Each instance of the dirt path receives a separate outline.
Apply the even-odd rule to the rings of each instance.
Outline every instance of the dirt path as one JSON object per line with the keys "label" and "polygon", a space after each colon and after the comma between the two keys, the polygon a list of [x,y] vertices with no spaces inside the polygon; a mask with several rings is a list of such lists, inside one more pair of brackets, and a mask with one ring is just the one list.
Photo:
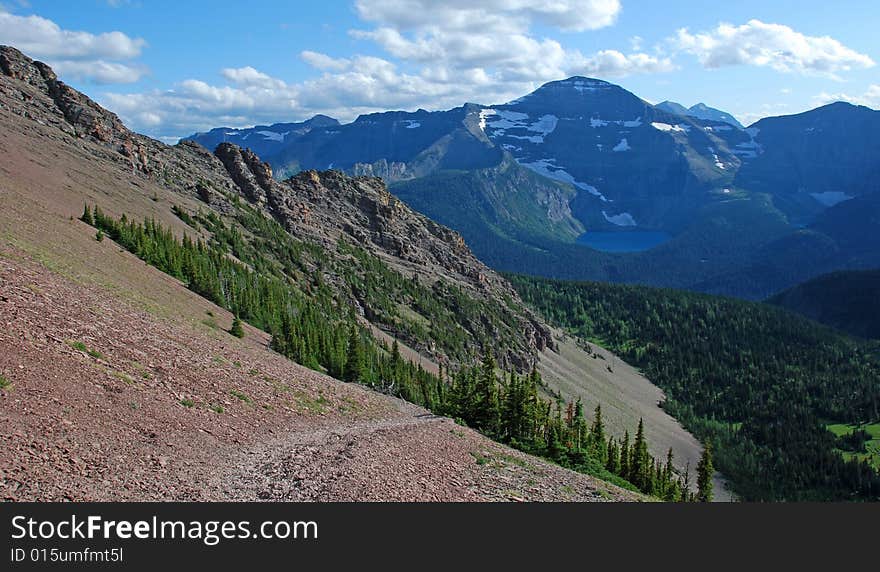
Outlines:
{"label": "dirt path", "polygon": [[[526,500],[582,501],[633,500],[639,497],[603,482],[510,449],[416,406],[313,372],[266,349],[266,335],[249,327],[242,341],[225,333],[232,317],[106,241],[98,243],[74,221],[64,220],[61,226],[69,236],[62,254],[69,264],[79,259],[70,252],[80,250],[92,264],[138,280],[115,288],[94,284],[80,265],[64,267],[65,277],[45,265],[55,266],[54,246],[41,245],[42,264],[14,245],[0,243],[0,373],[9,384],[0,390],[0,500],[222,500],[453,501]],[[175,319],[164,317],[170,309],[142,303],[147,294],[155,301],[174,300]]]}
{"label": "dirt path", "polygon": [[219,478],[218,492],[221,498],[239,501],[521,501],[607,501],[627,498],[619,489],[495,444],[476,433],[407,403],[395,400],[401,415],[396,417],[345,423],[318,430],[295,431],[240,456]]}

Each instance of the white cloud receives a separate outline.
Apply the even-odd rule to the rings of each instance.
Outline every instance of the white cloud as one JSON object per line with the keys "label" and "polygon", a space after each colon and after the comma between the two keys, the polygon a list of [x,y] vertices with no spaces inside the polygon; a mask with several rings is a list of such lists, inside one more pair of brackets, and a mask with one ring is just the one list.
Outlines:
{"label": "white cloud", "polygon": [[102,60],[61,60],[50,63],[55,72],[63,78],[81,81],[89,81],[99,84],[119,84],[136,82],[148,73],[145,67],[129,65],[117,62],[109,62]]}
{"label": "white cloud", "polygon": [[350,36],[381,48],[382,57],[356,54],[341,58],[310,50],[301,51],[300,58],[318,72],[319,76],[293,85],[249,67],[221,71],[227,85],[210,85],[194,79],[181,82],[175,89],[140,95],[110,94],[103,100],[135,128],[159,137],[181,135],[222,125],[238,127],[259,123],[302,119],[321,112],[347,122],[360,114],[393,109],[447,109],[467,102],[498,103],[522,96],[546,82],[574,75],[618,77],[630,74],[666,72],[674,68],[671,59],[634,50],[629,54],[607,49],[589,55],[565,47],[560,39],[537,37],[531,29],[538,25],[565,31],[585,31],[612,25],[621,9],[619,0],[449,0],[442,2],[423,0],[356,0],[354,9],[368,28],[349,31]]}
{"label": "white cloud", "polygon": [[284,81],[272,77],[249,66],[239,68],[226,68],[222,70],[222,75],[231,82],[241,87],[253,87],[271,90],[276,89],[284,89],[286,85]]}
{"label": "white cloud", "polygon": [[862,105],[876,109],[880,109],[880,84],[871,84],[863,94],[857,95],[853,95],[845,93],[828,93],[824,92],[814,97],[814,100],[821,105],[837,101],[843,101],[858,105]]}
{"label": "white cloud", "polygon": [[771,68],[779,71],[833,76],[837,73],[857,68],[870,68],[876,64],[867,54],[862,54],[844,45],[837,40],[828,36],[807,36],[785,25],[765,23],[754,19],[740,26],[723,23],[712,31],[692,34],[686,28],[680,29],[670,42],[677,50],[692,54],[707,68],[712,69],[735,65],[750,65]]}
{"label": "white cloud", "polygon": [[342,71],[346,69],[351,65],[351,61],[347,59],[337,59],[322,53],[306,50],[301,52],[301,59],[316,69],[321,70]]}
{"label": "white cloud", "polygon": [[58,73],[80,80],[89,80],[98,83],[130,83],[138,80],[148,71],[142,66],[119,62],[139,57],[146,43],[143,39],[130,37],[118,31],[97,34],[63,29],[51,20],[34,15],[22,16],[0,11],[0,44],[12,45],[31,57],[42,59],[55,68]]}
{"label": "white cloud", "polygon": [[591,56],[583,58],[577,63],[569,67],[569,71],[577,75],[592,75],[610,77],[616,77],[639,73],[655,73],[671,71],[676,68],[669,58],[660,58],[643,53],[638,53],[627,55],[615,50],[603,50]]}
{"label": "white cloud", "polygon": [[447,0],[440,2],[433,0],[358,0],[355,5],[362,20],[379,22],[404,30],[435,26],[450,30],[466,30],[477,31],[487,26],[497,28],[499,22],[507,22],[511,27],[521,28],[523,24],[533,20],[568,31],[594,30],[613,24],[621,9],[620,0],[560,0],[546,1],[524,0]]}

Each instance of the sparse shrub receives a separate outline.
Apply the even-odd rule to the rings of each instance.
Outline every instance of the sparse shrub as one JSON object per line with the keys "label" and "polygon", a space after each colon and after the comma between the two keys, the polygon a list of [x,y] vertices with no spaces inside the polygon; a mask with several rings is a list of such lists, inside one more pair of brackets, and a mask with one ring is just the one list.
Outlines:
{"label": "sparse shrub", "polygon": [[87,352],[88,350],[87,346],[82,342],[80,341],[74,341],[69,343],[69,344],[72,348],[82,352]]}
{"label": "sparse shrub", "polygon": [[213,405],[209,407],[211,410],[218,414],[220,414],[224,413],[224,409],[221,405],[217,404],[219,405]]}
{"label": "sparse shrub", "polygon": [[5,377],[2,375],[0,375],[0,389],[6,389],[11,386],[11,382]]}
{"label": "sparse shrub", "polygon": [[195,404],[193,400],[188,398],[180,401],[181,405],[188,408],[192,408]]}
{"label": "sparse shrub", "polygon": [[231,395],[244,402],[250,404],[252,403],[252,399],[248,396],[242,392],[235,390],[231,390],[230,393]]}
{"label": "sparse shrub", "polygon": [[103,231],[102,230],[98,230],[96,233],[95,237],[98,242],[102,242],[105,236]]}

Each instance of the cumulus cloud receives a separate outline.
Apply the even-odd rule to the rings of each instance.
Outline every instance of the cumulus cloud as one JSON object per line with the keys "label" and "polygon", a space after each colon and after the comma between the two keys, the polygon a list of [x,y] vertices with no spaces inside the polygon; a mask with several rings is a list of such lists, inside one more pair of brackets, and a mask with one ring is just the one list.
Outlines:
{"label": "cumulus cloud", "polygon": [[431,0],[358,0],[355,5],[360,17],[365,20],[388,24],[398,29],[411,29],[429,26],[441,26],[447,29],[469,30],[476,31],[488,25],[495,28],[500,21],[511,27],[520,27],[532,20],[568,31],[594,30],[613,24],[621,9],[620,0],[562,0],[546,1],[524,0],[446,0],[442,3]]}
{"label": "cumulus cloud", "polygon": [[89,80],[98,83],[130,83],[139,80],[147,71],[144,66],[123,62],[139,57],[146,43],[143,39],[130,37],[118,31],[97,34],[63,29],[51,20],[36,15],[21,16],[0,10],[0,44],[12,45],[30,56],[44,60],[64,76],[79,80]]}
{"label": "cumulus cloud", "polygon": [[822,105],[838,101],[843,101],[858,105],[862,105],[876,109],[880,109],[880,84],[871,84],[863,94],[852,95],[845,93],[829,93],[823,92],[813,98],[817,104]]}
{"label": "cumulus cloud", "polygon": [[838,72],[846,71],[856,68],[869,68],[876,65],[871,58],[844,45],[837,40],[828,36],[807,36],[785,25],[765,23],[759,20],[751,20],[747,23],[739,26],[723,23],[712,31],[692,34],[685,28],[678,30],[677,35],[670,40],[675,49],[695,55],[702,65],[711,69],[735,65],[751,65],[771,68],[779,71],[834,76]]}
{"label": "cumulus cloud", "polygon": [[274,78],[249,66],[239,68],[226,68],[222,70],[222,74],[225,78],[238,86],[247,88],[253,87],[270,90],[281,89],[287,87],[284,81]]}
{"label": "cumulus cloud", "polygon": [[348,122],[359,114],[394,109],[446,109],[466,102],[497,103],[520,97],[548,81],[575,75],[619,77],[631,74],[665,72],[674,68],[670,58],[643,53],[639,48],[627,53],[609,49],[587,54],[564,47],[565,33],[556,38],[539,37],[532,31],[538,26],[575,33],[612,25],[621,9],[619,0],[449,0],[442,2],[423,0],[356,0],[355,9],[364,26],[348,32],[352,38],[381,49],[380,56],[356,54],[340,57],[309,50],[302,51],[299,58],[313,68],[318,76],[292,85],[250,67],[222,70],[226,85],[209,85],[197,80],[182,81],[175,89],[142,95],[109,94],[103,101],[133,125],[155,136],[182,135],[220,125],[241,127],[258,123],[302,119],[320,112]]}
{"label": "cumulus cloud", "polygon": [[658,57],[642,53],[631,54],[627,55],[615,50],[603,50],[588,57],[583,57],[568,68],[570,72],[579,75],[592,75],[608,77],[616,77],[639,73],[655,73],[671,71],[676,68],[669,58]]}

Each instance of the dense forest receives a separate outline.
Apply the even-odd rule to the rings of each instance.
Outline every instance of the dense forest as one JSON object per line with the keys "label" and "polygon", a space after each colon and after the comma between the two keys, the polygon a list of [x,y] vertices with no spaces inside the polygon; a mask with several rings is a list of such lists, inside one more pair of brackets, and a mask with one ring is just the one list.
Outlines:
{"label": "dense forest", "polygon": [[877,500],[880,496],[880,476],[869,464],[845,459],[841,452],[852,447],[826,428],[832,423],[865,424],[880,419],[880,362],[874,347],[777,307],[719,297],[646,287],[558,281],[519,276],[509,277],[525,301],[551,320],[576,335],[603,345],[638,367],[667,394],[663,407],[697,436],[713,445],[716,466],[731,482],[736,493],[744,500]]}
{"label": "dense forest", "polygon": [[[664,461],[650,457],[643,423],[639,423],[631,442],[629,432],[620,440],[606,434],[600,405],[596,405],[591,423],[585,418],[583,403],[550,402],[539,395],[543,382],[536,370],[526,375],[501,372],[491,353],[485,351],[481,361],[437,376],[403,359],[396,341],[390,347],[377,341],[358,319],[354,311],[317,277],[305,283],[292,277],[301,262],[296,251],[285,251],[281,266],[255,249],[235,227],[227,226],[214,213],[190,215],[175,206],[175,214],[194,228],[211,229],[211,241],[176,238],[172,231],[153,220],[134,222],[123,215],[119,220],[105,215],[98,207],[85,207],[81,220],[97,229],[96,239],[109,238],[148,263],[180,280],[190,289],[235,314],[231,335],[244,336],[241,320],[272,334],[272,348],[297,362],[347,382],[360,383],[423,406],[436,413],[449,416],[501,442],[559,464],[668,501],[712,500],[712,461],[710,448],[696,469],[696,493],[692,488],[690,468],[682,474],[674,468],[671,449]],[[377,279],[391,271],[375,268]],[[339,248],[350,254],[352,247],[340,242]],[[266,219],[267,229],[275,224]],[[382,264],[375,258],[370,264]]]}

